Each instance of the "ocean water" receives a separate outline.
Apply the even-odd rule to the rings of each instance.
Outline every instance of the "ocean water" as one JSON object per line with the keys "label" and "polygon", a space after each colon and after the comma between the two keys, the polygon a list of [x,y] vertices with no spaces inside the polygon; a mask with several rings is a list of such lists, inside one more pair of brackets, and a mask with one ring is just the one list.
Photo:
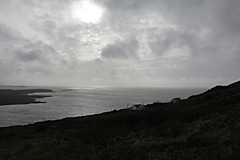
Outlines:
{"label": "ocean water", "polygon": [[[0,127],[31,124],[36,122],[48,120],[53,120],[60,119],[68,117],[72,117],[96,114],[109,111],[116,109],[116,110],[124,108],[130,107],[134,104],[147,104],[152,103],[157,101],[162,102],[169,102],[172,98],[179,97],[182,99],[185,99],[192,95],[195,95],[206,91],[206,88],[176,89],[178,88],[124,88],[102,87],[68,87],[70,88],[62,87],[48,87],[48,89],[51,89],[55,92],[51,93],[37,93],[35,94],[52,95],[50,97],[39,99],[39,100],[47,103],[32,104],[20,105],[10,105],[0,106]],[[24,89],[41,88],[45,87],[0,87],[0,89]]]}

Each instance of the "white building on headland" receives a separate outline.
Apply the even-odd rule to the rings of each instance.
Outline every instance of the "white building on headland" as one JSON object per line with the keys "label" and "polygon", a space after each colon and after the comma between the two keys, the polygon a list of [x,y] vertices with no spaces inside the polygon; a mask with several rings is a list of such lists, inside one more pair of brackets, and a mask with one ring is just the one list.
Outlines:
{"label": "white building on headland", "polygon": [[181,101],[181,99],[177,97],[175,98],[174,98],[169,102],[173,103],[177,103]]}
{"label": "white building on headland", "polygon": [[133,110],[143,110],[144,109],[144,105],[142,104],[135,104],[130,108]]}

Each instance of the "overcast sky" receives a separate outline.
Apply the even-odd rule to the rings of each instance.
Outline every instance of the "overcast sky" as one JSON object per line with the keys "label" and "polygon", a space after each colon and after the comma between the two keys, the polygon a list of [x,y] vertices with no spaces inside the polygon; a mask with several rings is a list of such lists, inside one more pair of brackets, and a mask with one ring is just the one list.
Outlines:
{"label": "overcast sky", "polygon": [[40,85],[91,86],[150,87],[211,87],[218,84],[226,84],[240,80],[240,0],[235,0],[0,0],[0,85]]}

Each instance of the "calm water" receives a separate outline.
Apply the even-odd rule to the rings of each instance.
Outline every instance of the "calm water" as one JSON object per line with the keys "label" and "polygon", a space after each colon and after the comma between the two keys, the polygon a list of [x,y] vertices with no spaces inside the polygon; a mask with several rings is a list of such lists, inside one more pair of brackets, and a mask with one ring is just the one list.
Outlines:
{"label": "calm water", "polygon": [[[100,87],[64,88],[56,88],[50,88],[56,92],[52,93],[40,93],[46,95],[51,95],[51,97],[40,99],[40,100],[48,103],[40,104],[13,105],[0,106],[0,127],[10,126],[15,125],[23,125],[33,123],[39,121],[59,119],[67,117],[81,116],[86,115],[94,114],[109,111],[116,109],[120,109],[129,107],[133,104],[140,103],[146,104],[151,103],[158,101],[162,102],[166,102],[170,101],[173,97],[179,97],[183,99],[187,98],[192,95],[201,93],[207,89],[202,88],[190,89],[177,89],[155,88],[120,88]],[[29,87],[1,87],[2,90],[7,88],[14,89],[29,89]],[[36,88],[35,86],[30,88]],[[64,90],[66,89],[72,89],[70,90]],[[44,88],[42,87],[36,87],[39,88]]]}

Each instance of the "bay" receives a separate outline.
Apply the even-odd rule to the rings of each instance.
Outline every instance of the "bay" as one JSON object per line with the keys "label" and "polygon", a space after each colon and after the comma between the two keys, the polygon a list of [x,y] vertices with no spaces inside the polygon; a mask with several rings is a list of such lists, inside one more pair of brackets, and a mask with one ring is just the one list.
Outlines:
{"label": "bay", "polygon": [[[182,99],[185,99],[192,95],[195,95],[206,91],[206,88],[125,88],[103,87],[47,87],[47,89],[51,89],[55,92],[51,93],[34,93],[36,94],[51,95],[51,97],[44,98],[39,100],[47,103],[28,104],[22,105],[10,105],[0,106],[0,127],[4,127],[16,125],[23,125],[30,124],[41,121],[50,120],[63,119],[61,118],[72,117],[90,115],[115,110],[131,107],[134,104],[147,104],[159,101],[160,102],[169,102],[172,98],[179,97]],[[26,89],[45,88],[43,87],[27,87],[21,86],[19,87],[1,86],[0,89]]]}

